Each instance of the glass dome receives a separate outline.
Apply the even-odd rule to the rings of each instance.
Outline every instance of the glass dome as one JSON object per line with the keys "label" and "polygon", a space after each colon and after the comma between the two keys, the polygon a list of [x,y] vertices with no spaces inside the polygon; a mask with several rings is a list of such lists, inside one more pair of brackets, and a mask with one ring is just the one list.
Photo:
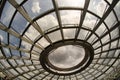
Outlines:
{"label": "glass dome", "polygon": [[12,80],[89,80],[112,80],[119,76],[120,76],[120,0],[0,0],[0,77],[5,78]]}

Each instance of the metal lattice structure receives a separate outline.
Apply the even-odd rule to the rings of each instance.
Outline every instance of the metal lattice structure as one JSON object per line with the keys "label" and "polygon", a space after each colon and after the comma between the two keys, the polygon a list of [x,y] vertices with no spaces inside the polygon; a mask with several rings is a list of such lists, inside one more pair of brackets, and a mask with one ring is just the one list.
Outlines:
{"label": "metal lattice structure", "polygon": [[[0,73],[6,77],[11,80],[89,80],[111,80],[119,76],[120,58],[120,0],[0,0]],[[61,59],[59,62],[67,58],[67,59],[73,61],[70,59],[74,60],[81,55],[83,56],[78,63],[73,63],[72,68],[71,66],[72,62],[67,63],[59,67],[61,65],[59,63],[57,67],[57,60],[55,64],[55,60]],[[51,59],[55,57],[57,59]],[[77,54],[75,55],[71,53]]]}

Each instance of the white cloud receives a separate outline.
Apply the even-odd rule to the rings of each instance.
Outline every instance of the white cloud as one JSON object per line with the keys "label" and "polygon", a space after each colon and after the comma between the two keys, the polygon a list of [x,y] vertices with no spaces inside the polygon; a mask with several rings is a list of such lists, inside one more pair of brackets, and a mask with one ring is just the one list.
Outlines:
{"label": "white cloud", "polygon": [[74,66],[80,62],[81,62],[84,57],[85,53],[84,55],[84,49],[81,48],[76,46],[70,45],[69,46],[65,46],[57,48],[54,52],[50,54],[49,58],[53,65],[55,65],[62,68],[62,67],[65,68],[71,67]]}
{"label": "white cloud", "polygon": [[107,4],[106,5],[105,1],[101,0],[101,2],[99,2],[96,8],[98,16],[99,15],[103,15],[105,9]]}
{"label": "white cloud", "polygon": [[64,11],[66,12],[61,12],[61,16],[62,24],[79,24],[80,16],[80,12],[78,11]]}
{"label": "white cloud", "polygon": [[50,15],[48,15],[42,18],[37,21],[38,23],[42,29],[44,31],[50,28],[54,27],[58,25],[57,20],[51,13]]}
{"label": "white cloud", "polygon": [[40,5],[39,2],[33,2],[32,6],[31,10],[32,8],[33,13],[39,13],[41,8],[40,9]]}

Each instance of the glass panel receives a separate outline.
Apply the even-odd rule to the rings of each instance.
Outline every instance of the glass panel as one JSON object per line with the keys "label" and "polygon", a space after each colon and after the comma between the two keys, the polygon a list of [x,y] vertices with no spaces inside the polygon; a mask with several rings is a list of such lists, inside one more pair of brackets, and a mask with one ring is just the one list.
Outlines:
{"label": "glass panel", "polygon": [[116,48],[118,44],[118,40],[117,40],[113,42],[111,42],[111,49],[114,48]]}
{"label": "glass panel", "polygon": [[19,47],[20,39],[12,35],[9,35],[9,41],[11,45]]}
{"label": "glass panel", "polygon": [[47,35],[49,36],[49,37],[52,41],[53,42],[58,41],[62,39],[61,36],[60,30],[53,32]]}
{"label": "glass panel", "polygon": [[15,68],[21,73],[23,73],[23,70],[20,68]]}
{"label": "glass panel", "polygon": [[115,7],[116,8],[114,8],[116,13],[119,20],[120,22],[120,10],[119,12],[120,8],[120,0]]}
{"label": "glass panel", "polygon": [[44,47],[47,47],[50,43],[43,37],[37,42],[40,44]]}
{"label": "glass panel", "polygon": [[57,19],[55,13],[51,13],[53,14],[49,14],[37,20],[37,22],[42,30],[45,31],[58,25]]}
{"label": "glass panel", "polygon": [[85,0],[56,0],[58,4],[58,6],[63,7],[69,7],[67,6],[72,7],[84,7]]}
{"label": "glass panel", "polygon": [[96,42],[93,46],[93,48],[97,48],[97,47],[101,46],[101,44],[99,40],[98,42]]}
{"label": "glass panel", "polygon": [[106,0],[111,4],[113,0]]}
{"label": "glass panel", "polygon": [[[103,0],[90,0],[90,2],[88,10],[92,11],[93,12],[99,16],[102,17],[103,14],[106,8],[107,3]],[[93,8],[93,6],[94,6],[94,7]]]}
{"label": "glass panel", "polygon": [[53,0],[29,0],[23,5],[26,10],[30,16],[31,17],[33,18],[39,15],[40,14],[41,14],[47,11],[48,10],[52,9],[53,8],[52,1]]}
{"label": "glass panel", "polygon": [[10,50],[7,48],[5,48],[3,47],[4,52],[6,56],[6,57],[10,57],[11,55]]}
{"label": "glass panel", "polygon": [[22,43],[21,48],[23,48],[29,50],[30,50],[32,45],[24,41],[22,41],[21,45]]}
{"label": "glass panel", "polygon": [[63,29],[64,37],[66,39],[71,39],[75,37],[75,35],[76,29]]}
{"label": "glass panel", "polygon": [[17,0],[15,1],[19,4],[23,2],[23,0]]}
{"label": "glass panel", "polygon": [[18,75],[18,73],[13,69],[8,70],[15,75]]}
{"label": "glass panel", "polygon": [[92,35],[88,40],[89,43],[91,43],[96,39],[98,38],[94,35],[96,34],[92,34]]}
{"label": "glass panel", "polygon": [[32,26],[31,25],[25,33],[26,36],[33,41],[38,37],[39,34],[40,36],[40,33]]}
{"label": "glass panel", "polygon": [[120,66],[119,67],[120,62],[118,60],[114,63],[114,67],[115,66],[119,68]]}
{"label": "glass panel", "polygon": [[[105,59],[99,59],[97,63],[102,64],[104,60]],[[98,68],[99,70],[99,67]]]}
{"label": "glass panel", "polygon": [[17,66],[16,62],[14,61],[16,60],[13,60],[9,59],[9,61],[13,66]]}
{"label": "glass panel", "polygon": [[6,60],[0,60],[0,61],[6,68],[10,67],[10,66]]}
{"label": "glass panel", "polygon": [[22,33],[24,31],[26,27],[28,22],[26,20],[18,11],[17,14],[16,14],[14,19],[13,20],[12,25],[11,23],[11,27],[17,31],[17,32]]}
{"label": "glass panel", "polygon": [[40,64],[40,62],[38,61],[32,61],[34,65],[35,64]]}
{"label": "glass panel", "polygon": [[30,75],[26,74],[22,74],[29,79],[30,77]]}
{"label": "glass panel", "polygon": [[110,28],[116,23],[116,19],[114,13],[112,11],[107,17],[105,20],[106,23],[109,28]]}
{"label": "glass panel", "polygon": [[27,53],[21,52],[22,57],[30,58],[30,53]]}
{"label": "glass panel", "polygon": [[[19,80],[28,80],[22,76],[18,76]],[[16,80],[17,80],[17,79],[16,78]]]}
{"label": "glass panel", "polygon": [[26,67],[22,67],[22,68],[25,72],[30,70]]}
{"label": "glass panel", "polygon": [[33,53],[31,59],[39,60],[39,55],[35,55]]}
{"label": "glass panel", "polygon": [[33,48],[33,52],[34,51],[38,53],[41,53],[43,51],[41,49],[34,46]]}
{"label": "glass panel", "polygon": [[105,43],[109,41],[110,39],[110,37],[111,36],[107,35],[101,39],[102,43]]}
{"label": "glass panel", "polygon": [[7,32],[0,30],[0,41],[4,43],[8,43],[8,36]]}
{"label": "glass panel", "polygon": [[119,28],[114,29],[116,30],[111,31],[110,35],[111,33],[111,39],[113,39],[119,37],[119,32],[120,32]]}
{"label": "glass panel", "polygon": [[101,52],[101,48],[98,48],[98,49],[93,52],[95,53],[100,53]]}
{"label": "glass panel", "polygon": [[96,34],[100,36],[105,33],[107,29],[106,30],[106,26],[102,23],[95,32],[98,33]]}
{"label": "glass panel", "polygon": [[117,57],[119,55],[120,51],[120,50],[116,50],[115,55],[114,53],[114,57]]}
{"label": "glass panel", "polygon": [[80,11],[70,10],[62,10],[64,11],[60,11],[61,19],[62,20],[62,24],[79,24],[80,20],[79,22],[80,19],[80,16],[81,12]]}
{"label": "glass panel", "polygon": [[24,60],[25,64],[29,65],[33,63],[29,60]]}
{"label": "glass panel", "polygon": [[85,40],[85,38],[91,33],[89,31],[81,29],[79,35],[78,34],[78,39]]}
{"label": "glass panel", "polygon": [[15,50],[11,49],[12,55],[15,56],[19,56],[20,58],[20,52],[17,50]]}
{"label": "glass panel", "polygon": [[20,65],[24,65],[23,61],[20,59],[15,61],[18,63],[16,64]]}
{"label": "glass panel", "polygon": [[109,52],[103,52],[101,55],[101,57],[106,57],[108,53]]}
{"label": "glass panel", "polygon": [[34,76],[35,74],[31,72],[27,73],[31,76]]}
{"label": "glass panel", "polygon": [[110,60],[111,59],[104,59],[106,60],[102,63],[104,64],[108,64]]}
{"label": "glass panel", "polygon": [[104,46],[103,47],[103,51],[108,50],[109,50],[109,46],[111,45],[108,44]]}
{"label": "glass panel", "polygon": [[114,56],[115,50],[111,51],[109,51],[109,55],[108,53],[107,57],[111,57],[112,58]]}
{"label": "glass panel", "polygon": [[0,20],[2,23],[8,27],[9,24],[13,15],[15,11],[15,8],[11,5],[9,5],[11,4],[7,1],[3,10]]}
{"label": "glass panel", "polygon": [[97,17],[96,17],[93,15],[89,13],[86,13],[85,20],[83,22],[83,27],[86,26],[84,27],[88,27],[87,28],[92,30],[93,29],[95,25],[98,21]]}
{"label": "glass panel", "polygon": [[34,70],[36,68],[33,66],[28,66],[30,70]]}
{"label": "glass panel", "polygon": [[96,54],[98,55],[94,55],[94,58],[99,58],[100,54]]}

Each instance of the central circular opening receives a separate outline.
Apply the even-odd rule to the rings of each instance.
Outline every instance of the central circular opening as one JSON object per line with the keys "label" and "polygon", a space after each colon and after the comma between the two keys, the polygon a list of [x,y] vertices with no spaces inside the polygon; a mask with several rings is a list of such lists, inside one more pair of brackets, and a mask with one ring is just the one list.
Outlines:
{"label": "central circular opening", "polygon": [[90,65],[92,61],[94,56],[94,52],[92,46],[88,43],[84,41],[80,40],[76,40],[74,43],[74,40],[70,39],[72,40],[68,40],[60,41],[56,42],[51,45],[47,46],[43,52],[41,52],[40,57],[40,62],[43,68],[50,73],[52,73],[56,75],[72,75],[80,72],[84,70]]}
{"label": "central circular opening", "polygon": [[51,64],[56,67],[61,68],[70,68],[75,66],[82,62],[83,58],[84,60],[85,55],[85,51],[83,47],[79,45],[66,45],[64,46],[58,47],[58,48],[51,51],[50,52],[49,56],[48,54],[48,59],[50,63]]}

